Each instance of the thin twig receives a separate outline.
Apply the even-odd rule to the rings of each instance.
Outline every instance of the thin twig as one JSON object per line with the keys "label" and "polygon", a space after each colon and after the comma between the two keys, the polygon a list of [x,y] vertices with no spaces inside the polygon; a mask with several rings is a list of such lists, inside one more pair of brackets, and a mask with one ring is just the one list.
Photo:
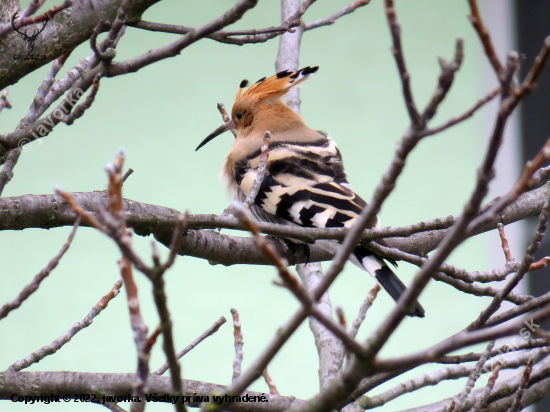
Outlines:
{"label": "thin twig", "polygon": [[147,339],[145,342],[143,350],[144,354],[145,354],[150,357],[150,353],[153,347],[161,333],[161,325],[159,324]]}
{"label": "thin twig", "polygon": [[269,374],[267,368],[266,368],[262,374],[269,389],[271,395],[280,395],[275,384]]}
{"label": "thin twig", "polygon": [[116,17],[107,35],[100,45],[97,47],[100,53],[102,53],[100,60],[105,60],[107,64],[115,56],[114,53],[110,53],[108,49],[112,49],[115,47],[120,34],[124,28],[124,23],[129,12],[134,2],[133,0],[123,0],[118,9]]}
{"label": "thin twig", "polygon": [[[131,262],[128,258],[123,256],[119,263],[121,274],[124,280],[125,287],[127,294],[127,303],[130,315],[130,322],[133,333],[134,340],[137,351],[137,371],[133,380],[133,395],[143,399],[145,395],[145,386],[149,371],[148,362],[143,362],[149,359],[143,355],[143,351],[147,338],[148,329],[141,315],[137,286],[133,278]],[[133,412],[137,412],[144,409],[139,405],[133,405],[137,403],[132,403],[130,410]]]}
{"label": "thin twig", "polygon": [[122,182],[125,183],[125,182],[130,176],[130,175],[134,173],[134,170],[132,168],[128,168],[128,169],[125,173],[122,178]]}
{"label": "thin twig", "polygon": [[[220,30],[204,37],[206,37],[221,43],[238,45],[262,43],[279,36],[283,33],[288,31],[292,31],[294,27],[298,26],[300,22],[296,21],[287,28],[282,26],[259,29],[235,31],[224,31]],[[142,20],[136,23],[130,22],[128,25],[141,29],[156,32],[163,32],[184,35],[189,33],[194,28],[185,26],[151,22]]]}
{"label": "thin twig", "polygon": [[550,292],[533,299],[507,311],[501,313],[490,318],[485,324],[485,326],[494,326],[501,323],[514,318],[522,314],[541,307],[545,305],[550,302]]}
{"label": "thin twig", "polygon": [[[428,374],[421,375],[401,383],[375,396],[371,396],[363,395],[353,404],[363,409],[373,409],[382,406],[399,397],[405,394],[417,391],[428,386],[435,386],[445,381],[459,379],[471,375],[475,372],[486,374],[491,371],[493,375],[495,369],[515,369],[526,364],[532,358],[538,355],[538,351],[529,351],[518,356],[499,359],[496,365],[492,369],[487,366],[478,370],[476,365],[460,365],[444,368]],[[453,400],[455,407],[458,407],[456,396]],[[365,388],[361,388],[359,393],[364,392]]]}
{"label": "thin twig", "polygon": [[356,0],[351,3],[336,13],[326,18],[317,20],[313,22],[305,24],[304,31],[311,30],[320,27],[334,24],[340,17],[344,16],[353,12],[358,8],[366,5],[370,3],[370,0]]}
{"label": "thin twig", "polygon": [[[176,396],[182,396],[182,386],[181,369],[176,355],[173,334],[171,317],[167,303],[167,297],[165,291],[165,283],[163,275],[165,271],[173,264],[175,257],[175,251],[179,243],[184,226],[185,218],[180,215],[178,227],[174,231],[169,257],[164,265],[155,265],[155,270],[156,274],[152,277],[153,287],[153,295],[157,309],[160,318],[163,337],[163,347],[169,366],[172,385],[172,390]],[[185,412],[187,409],[183,402],[178,402],[174,405],[178,412]]]}
{"label": "thin twig", "polygon": [[477,399],[475,404],[471,411],[472,412],[477,412],[486,406],[486,402],[488,399],[491,393],[498,378],[501,369],[501,365],[499,362],[494,368],[492,373],[488,381],[484,391],[481,397]]}
{"label": "thin twig", "polygon": [[73,338],[78,332],[87,327],[92,323],[94,318],[102,312],[107,306],[110,301],[118,295],[122,286],[122,281],[120,278],[108,293],[102,297],[98,303],[93,307],[84,319],[76,323],[64,334],[55,340],[49,345],[45,346],[23,359],[16,362],[9,367],[9,370],[18,372],[38,362],[47,356],[55,353]]}
{"label": "thin twig", "polygon": [[[226,318],[222,316],[211,326],[189,345],[176,355],[177,359],[179,359],[185,355],[199,344],[208,337],[212,335],[218,331],[221,326],[226,322]],[[162,375],[168,370],[169,366],[168,362],[167,362],[159,368],[154,374],[158,375]]]}
{"label": "thin twig", "polygon": [[241,322],[239,316],[239,312],[235,307],[231,308],[231,312],[233,319],[234,340],[235,354],[235,358],[233,362],[233,375],[232,379],[233,381],[238,378],[241,374],[242,369],[243,353],[243,347],[244,343],[243,336],[241,329]]}
{"label": "thin twig", "polygon": [[54,84],[56,76],[64,65],[71,53],[67,53],[54,60],[44,80],[40,86],[27,114],[20,122],[17,129],[25,128],[35,122],[43,112],[42,107],[45,103],[47,97],[52,91],[52,89],[57,88],[60,84]]}
{"label": "thin twig", "polygon": [[498,223],[497,227],[501,241],[501,243],[506,262],[513,260],[513,258],[510,251],[509,244],[509,243],[506,237],[504,227],[502,223]]}
{"label": "thin twig", "polygon": [[[471,287],[473,291],[479,290],[474,295],[481,296],[495,296],[492,292],[492,288],[486,288],[477,289],[481,287],[473,284],[475,282],[485,283],[504,280],[510,274],[516,272],[521,263],[514,261],[505,263],[502,269],[497,269],[489,271],[475,271],[469,272],[464,269],[458,268],[452,265],[442,264],[439,269],[441,273],[449,276],[437,276],[436,280],[442,281],[450,284],[460,290],[465,291]],[[429,260],[415,254],[407,253],[395,248],[386,247],[374,242],[366,244],[367,248],[375,252],[380,256],[396,260],[401,260],[415,265],[420,267]],[[458,287],[457,280],[470,284]]]}
{"label": "thin twig", "polygon": [[12,311],[16,309],[38,289],[41,283],[57,266],[60,260],[69,248],[80,224],[81,219],[79,217],[75,223],[73,228],[68,238],[56,256],[50,260],[46,267],[39,272],[33,279],[32,282],[25,286],[16,299],[11,302],[7,303],[0,308],[0,320],[4,318]]}
{"label": "thin twig", "polygon": [[[119,264],[120,270],[124,281],[127,294],[127,304],[130,316],[130,321],[137,353],[137,370],[133,382],[133,395],[143,400],[145,394],[145,387],[149,374],[150,347],[147,342],[148,327],[145,323],[141,314],[137,285],[133,277],[132,260],[124,251]],[[104,233],[117,233],[119,238],[124,238],[124,243],[129,250],[132,246],[132,233],[126,229],[125,214],[122,199],[122,171],[126,153],[120,149],[114,162],[105,166],[109,181],[108,188],[109,207],[108,213],[104,211],[100,214],[102,222],[105,226],[102,227]],[[130,412],[143,412],[145,403],[131,402]],[[110,231],[106,228],[108,222],[110,226]]]}
{"label": "thin twig", "polygon": [[0,113],[4,108],[11,109],[12,107],[11,102],[9,101],[7,97],[9,93],[7,88],[5,88],[4,90],[3,88],[0,98]]}
{"label": "thin twig", "polygon": [[[153,294],[161,322],[161,326],[163,335],[163,347],[169,366],[172,385],[172,390],[176,396],[182,396],[182,387],[181,368],[177,359],[174,346],[171,317],[167,305],[167,300],[164,288],[164,277],[157,277],[153,282]],[[183,403],[175,406],[177,411],[182,412],[186,411],[187,409]]]}
{"label": "thin twig", "polygon": [[85,111],[90,108],[94,101],[97,93],[99,89],[100,79],[100,75],[97,75],[94,79],[92,88],[90,92],[86,98],[84,102],[75,107],[74,110],[60,120],[68,125],[72,125],[76,119],[82,117]]}
{"label": "thin twig", "polygon": [[[477,285],[475,282],[480,282],[484,283],[502,280],[519,268],[519,263],[513,262],[508,262],[501,271],[481,272],[469,272],[446,264],[442,264],[433,276],[434,280],[444,282],[461,291],[476,296],[494,296],[500,291],[490,286]],[[380,256],[398,260],[402,260],[415,265],[421,267],[429,261],[428,259],[383,246],[373,242],[367,245],[368,248],[374,251]],[[510,293],[504,299],[518,305],[525,303],[533,298],[530,296],[525,296]]]}
{"label": "thin twig", "polygon": [[501,89],[502,88],[498,87],[494,89],[483,98],[478,101],[473,107],[461,115],[455,118],[449,120],[440,126],[433,128],[431,128],[422,133],[424,137],[437,134],[451,127],[468,119],[473,116],[476,112],[486,104],[492,100],[500,93]]}
{"label": "thin twig", "polygon": [[526,389],[529,384],[531,373],[534,361],[534,358],[530,358],[523,373],[522,379],[521,379],[513,404],[507,412],[518,412],[523,409],[522,406],[522,399]]}
{"label": "thin twig", "polygon": [[336,312],[340,326],[345,330],[347,330],[347,323],[344,311],[342,307],[341,306],[337,306],[336,308]]}
{"label": "thin twig", "polygon": [[[501,346],[495,349],[492,349],[488,356],[488,360],[497,356],[516,351],[521,351],[527,349],[550,347],[550,341],[549,337],[544,339],[533,339],[525,340],[521,342],[512,344],[508,343]],[[478,361],[484,353],[477,353],[471,352],[466,354],[454,355],[445,355],[436,360],[437,363],[444,364],[461,364],[459,363]]]}
{"label": "thin twig", "polygon": [[[225,106],[222,102],[218,102],[217,105],[217,107],[222,117],[223,122],[226,123],[231,120],[231,119],[227,111]],[[237,133],[236,134],[236,130],[232,129],[231,130],[232,134],[236,137]]]}
{"label": "thin twig", "polygon": [[401,42],[401,29],[397,17],[393,0],[385,0],[385,10],[392,38],[393,45],[392,50],[398,69],[401,81],[402,89],[406,107],[413,127],[418,128],[421,122],[420,114],[414,101],[410,84],[410,75],[407,69],[403,53]]}
{"label": "thin twig", "polygon": [[466,384],[463,390],[454,398],[455,404],[455,408],[458,407],[457,412],[463,412],[463,403],[470,393],[474,387],[478,379],[481,375],[481,371],[485,364],[495,344],[494,340],[489,343],[477,362],[474,368],[471,372],[469,376]]}
{"label": "thin twig", "polygon": [[547,306],[527,316],[519,317],[502,325],[494,327],[480,329],[473,331],[463,330],[424,350],[411,354],[396,357],[389,359],[379,359],[374,362],[373,369],[379,372],[384,372],[398,368],[401,370],[408,370],[426,363],[435,361],[447,354],[456,350],[478,343],[485,342],[508,336],[517,335],[519,330],[524,329],[523,333],[531,334],[528,328],[534,332],[542,321],[547,320],[550,316],[550,307]]}
{"label": "thin twig", "polygon": [[464,57],[464,43],[463,39],[459,38],[455,40],[455,53],[452,60],[448,62],[442,57],[438,58],[441,71],[436,89],[432,95],[421,116],[421,127],[426,128],[426,123],[434,117],[441,103],[444,99],[449,91],[454,81],[454,75],[461,67]]}
{"label": "thin twig", "polygon": [[151,50],[144,54],[126,61],[118,62],[112,62],[109,68],[109,76],[116,76],[137,71],[142,68],[163,59],[177,55],[186,47],[203,38],[239,20],[247,11],[256,6],[258,0],[239,0],[233,7],[218,18],[201,27],[195,28],[177,40],[167,45],[157,49]]}
{"label": "thin twig", "polygon": [[104,406],[108,409],[113,412],[127,412],[124,408],[120,407],[117,403],[113,402],[106,402],[102,405]]}
{"label": "thin twig", "polygon": [[97,44],[97,38],[101,32],[105,29],[109,29],[110,30],[112,26],[109,22],[104,21],[100,21],[96,26],[93,31],[90,38],[90,47],[94,53],[97,60],[100,61],[108,61],[108,56],[104,52],[100,50]]}
{"label": "thin twig", "polygon": [[529,271],[538,270],[545,268],[550,262],[550,256],[547,256],[534,263],[532,263],[529,269]]}
{"label": "thin twig", "polygon": [[[19,122],[18,129],[27,127],[35,121],[39,116],[39,109],[44,103],[44,99],[51,89],[57,75],[59,71],[63,66],[70,53],[66,53],[55,60],[52,64],[33,101],[26,116]],[[6,185],[13,178],[13,170],[18,161],[22,151],[23,144],[20,143],[18,147],[9,151],[6,157],[6,161],[0,174],[0,195],[1,195]],[[7,90],[5,90],[6,94],[7,96]]]}
{"label": "thin twig", "polygon": [[262,183],[265,177],[265,173],[269,157],[269,144],[271,137],[270,131],[266,131],[263,138],[263,144],[261,147],[261,153],[259,159],[259,163],[254,181],[249,193],[243,203],[246,208],[250,208],[252,204],[254,204],[256,198],[259,192]]}
{"label": "thin twig", "polygon": [[468,328],[468,330],[474,330],[484,325],[495,312],[499,309],[504,297],[506,297],[517,285],[528,271],[534,260],[534,254],[538,251],[546,230],[550,213],[550,198],[548,198],[539,217],[539,221],[531,243],[528,247],[520,266],[516,272],[494,298],[490,304]]}
{"label": "thin twig", "polygon": [[351,327],[348,333],[352,338],[356,337],[359,329],[365,318],[368,310],[372,305],[377,296],[378,292],[382,289],[381,288],[380,284],[376,283],[374,287],[370,290],[366,298],[363,302],[361,306],[358,314],[356,318],[353,322]]}
{"label": "thin twig", "polygon": [[[220,30],[206,36],[204,36],[221,43],[238,45],[262,43],[288,32],[294,33],[296,27],[301,25],[301,18],[305,11],[314,1],[304,2],[305,8],[299,9],[297,13],[293,14],[280,25],[261,29],[240,30],[226,31]],[[156,32],[160,32],[184,35],[190,33],[193,29],[192,27],[152,22],[141,20],[137,22],[126,22],[127,25],[141,29]],[[344,16],[353,12],[358,8],[370,3],[370,0],[356,0],[329,17],[312,22],[304,25],[304,31],[311,30],[321,27],[334,24],[339,18]]]}
{"label": "thin twig", "polygon": [[0,173],[0,195],[1,195],[6,185],[10,182],[14,175],[13,170],[18,161],[19,158],[22,152],[22,149],[18,147],[19,148],[12,149],[7,153],[3,167]]}
{"label": "thin twig", "polygon": [[[493,297],[497,296],[500,292],[499,288],[494,288],[490,286],[482,286],[470,283],[465,283],[450,277],[442,273],[435,273],[433,276],[434,280],[446,283],[458,290],[475,296],[489,296]],[[534,297],[527,295],[528,296],[510,293],[502,299],[511,302],[517,305],[521,305],[532,300]]]}
{"label": "thin twig", "polygon": [[493,68],[499,80],[502,81],[502,77],[504,74],[504,68],[497,55],[491,40],[490,35],[482,20],[477,3],[477,0],[468,0],[471,12],[469,18],[473,26],[477,33],[484,48],[485,53]]}

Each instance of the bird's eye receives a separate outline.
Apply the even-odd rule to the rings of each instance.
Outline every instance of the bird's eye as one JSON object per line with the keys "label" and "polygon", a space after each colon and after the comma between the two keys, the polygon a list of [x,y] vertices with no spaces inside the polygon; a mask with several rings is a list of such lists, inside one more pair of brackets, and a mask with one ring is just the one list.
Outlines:
{"label": "bird's eye", "polygon": [[241,120],[243,116],[244,115],[240,112],[236,114],[236,116],[237,120]]}

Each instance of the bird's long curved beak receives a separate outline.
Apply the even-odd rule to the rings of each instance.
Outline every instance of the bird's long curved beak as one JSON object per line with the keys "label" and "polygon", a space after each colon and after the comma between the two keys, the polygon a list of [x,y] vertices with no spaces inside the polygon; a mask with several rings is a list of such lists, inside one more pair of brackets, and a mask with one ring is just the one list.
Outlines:
{"label": "bird's long curved beak", "polygon": [[230,120],[224,124],[216,129],[216,130],[209,135],[199,144],[195,150],[196,151],[197,151],[206,144],[222,133],[232,129],[236,129],[236,125],[234,121]]}

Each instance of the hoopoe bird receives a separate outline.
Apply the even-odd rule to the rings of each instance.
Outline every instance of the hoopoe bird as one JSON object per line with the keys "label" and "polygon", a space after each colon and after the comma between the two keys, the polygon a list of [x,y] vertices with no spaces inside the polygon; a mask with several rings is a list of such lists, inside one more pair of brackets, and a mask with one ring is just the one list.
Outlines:
{"label": "hoopoe bird", "polygon": [[[260,221],[299,225],[304,227],[323,228],[351,227],[367,203],[354,192],[347,180],[341,154],[335,143],[327,134],[309,128],[301,117],[284,102],[283,97],[290,89],[299,85],[317,71],[319,67],[306,67],[295,72],[286,70],[266,79],[265,77],[250,86],[246,79],[241,82],[231,114],[231,119],[218,128],[200,143],[197,150],[225,131],[234,130],[236,138],[222,168],[221,177],[226,181],[230,194],[244,201],[253,186],[259,165],[264,133],[270,130],[271,136],[268,151],[269,155],[264,178],[251,209],[252,214]],[[381,257],[359,244],[349,258],[352,263],[371,274],[396,302],[407,288]],[[315,243],[333,253],[341,244],[336,241],[322,240]],[[409,315],[424,318],[424,309],[417,301]],[[395,266],[395,261],[385,259]]]}

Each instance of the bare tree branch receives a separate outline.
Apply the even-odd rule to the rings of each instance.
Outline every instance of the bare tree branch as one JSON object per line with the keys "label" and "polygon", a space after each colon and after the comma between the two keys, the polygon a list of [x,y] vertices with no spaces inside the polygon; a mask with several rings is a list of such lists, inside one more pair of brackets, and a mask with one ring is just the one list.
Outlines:
{"label": "bare tree branch", "polygon": [[275,384],[272,379],[268,373],[267,368],[266,368],[263,373],[263,376],[268,387],[269,387],[270,393],[272,395],[279,395],[279,393],[277,389]]}
{"label": "bare tree branch", "polygon": [[[0,230],[20,230],[28,228],[49,228],[73,225],[77,217],[68,204],[53,195],[27,195],[11,198],[0,198]],[[253,248],[253,240],[246,238],[229,236],[201,230],[189,230],[184,234],[179,254],[190,255],[229,265],[241,263],[258,264],[268,264],[264,255]],[[402,227],[373,229],[366,230],[361,237],[370,239],[394,235],[399,236],[414,233],[407,237],[386,239],[390,245],[406,252],[424,255],[435,248],[448,231],[455,218],[445,218]],[[167,246],[171,243],[173,230],[180,212],[166,207],[137,202],[127,199],[123,199],[127,225],[133,228],[136,234],[143,236],[154,234],[157,239]],[[545,200],[549,195],[545,186],[519,196],[518,200],[503,210],[505,225],[525,218],[539,215]],[[348,229],[313,229],[257,222],[257,226],[262,232],[278,236],[299,239],[342,239],[348,233]],[[244,226],[235,219],[218,217],[214,215],[188,215],[187,228],[212,228],[221,227],[244,230]],[[72,193],[78,204],[93,216],[98,210],[108,208],[108,199],[105,192]],[[285,250],[280,242],[273,242],[279,254],[283,255],[290,264],[305,263],[308,257],[302,244],[287,245]],[[331,260],[331,254],[312,244],[309,262]],[[496,222],[489,222],[475,229],[472,235],[496,228]],[[429,229],[433,227],[439,227],[443,229],[422,232],[423,228]],[[85,220],[82,225],[90,225]],[[487,281],[496,280],[488,277]]]}
{"label": "bare tree branch", "polygon": [[349,333],[352,338],[355,338],[361,325],[365,319],[367,311],[372,305],[377,296],[378,292],[380,291],[381,287],[377,282],[374,287],[370,290],[366,298],[360,308],[359,312],[350,329],[348,333]]}
{"label": "bare tree branch", "polygon": [[481,371],[487,361],[488,358],[491,351],[495,345],[495,340],[489,342],[489,343],[470,373],[466,384],[464,388],[453,400],[455,403],[455,409],[459,412],[466,411],[463,407],[463,402],[474,387],[478,379],[481,375]]}
{"label": "bare tree branch", "polygon": [[414,129],[420,128],[421,123],[420,114],[415,104],[410,85],[410,75],[408,72],[404,58],[401,42],[401,28],[398,22],[393,0],[385,0],[385,6],[386,14],[392,38],[393,46],[392,50],[396,63],[399,72],[405,104]]}
{"label": "bare tree branch", "polygon": [[493,45],[488,31],[484,24],[479,11],[477,3],[477,0],[468,0],[471,12],[469,18],[478,35],[483,46],[486,54],[496,74],[501,82],[504,75],[504,68],[497,55]]}
{"label": "bare tree branch", "polygon": [[122,280],[119,279],[114,285],[110,292],[103,296],[101,300],[95,305],[84,319],[76,323],[64,334],[49,345],[43,347],[37,351],[32,353],[27,357],[12,364],[8,369],[9,372],[18,372],[30,366],[35,363],[37,363],[45,357],[54,354],[73,338],[78,332],[87,327],[93,322],[93,319],[103,311],[111,300],[118,295],[122,286]]}
{"label": "bare tree branch", "polygon": [[201,27],[195,29],[179,39],[167,45],[157,49],[151,50],[142,55],[126,61],[120,62],[114,62],[109,66],[108,77],[113,77],[123,74],[135,72],[144,67],[166,58],[173,57],[179,54],[184,48],[206,36],[225,27],[239,20],[246,12],[257,4],[257,0],[239,0],[234,7],[233,7],[217,19]]}
{"label": "bare tree branch", "polygon": [[[204,340],[218,331],[221,326],[226,322],[226,318],[222,316],[210,327],[202,334],[195,340],[175,356],[179,359],[185,355]],[[169,366],[168,362],[167,362],[157,370],[154,374],[158,375],[162,375],[168,370]]]}
{"label": "bare tree branch", "polygon": [[234,340],[235,354],[235,358],[233,362],[233,380],[237,379],[241,374],[242,369],[243,353],[242,349],[244,344],[243,335],[241,329],[241,324],[239,316],[239,313],[236,308],[231,308],[231,312],[233,319]]}
{"label": "bare tree branch", "polygon": [[344,16],[353,12],[358,8],[366,5],[370,3],[370,0],[356,0],[351,3],[336,13],[329,17],[322,19],[317,20],[313,22],[305,24],[304,31],[311,30],[320,27],[334,24],[340,17]]}
{"label": "bare tree branch", "polygon": [[73,228],[67,240],[64,244],[61,249],[55,257],[51,259],[47,266],[38,273],[33,279],[31,283],[25,286],[16,299],[11,302],[7,303],[0,308],[0,320],[4,318],[12,311],[20,307],[23,302],[30,297],[33,293],[37,291],[41,283],[57,266],[59,262],[70,246],[78,228],[80,223],[80,218],[77,218]]}
{"label": "bare tree branch", "polygon": [[[384,405],[394,399],[404,394],[413,392],[428,386],[434,386],[445,380],[453,380],[472,375],[472,372],[486,373],[492,371],[487,368],[477,370],[477,365],[459,365],[442,369],[431,373],[419,376],[411,380],[400,383],[392,388],[378,395],[370,397],[364,395],[354,403],[364,409],[372,409]],[[514,358],[500,360],[494,368],[493,371],[497,369],[514,369],[526,364],[533,355],[533,351]]]}

